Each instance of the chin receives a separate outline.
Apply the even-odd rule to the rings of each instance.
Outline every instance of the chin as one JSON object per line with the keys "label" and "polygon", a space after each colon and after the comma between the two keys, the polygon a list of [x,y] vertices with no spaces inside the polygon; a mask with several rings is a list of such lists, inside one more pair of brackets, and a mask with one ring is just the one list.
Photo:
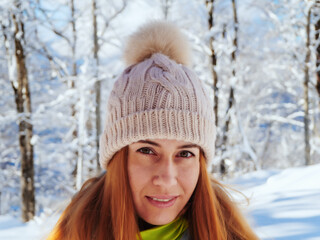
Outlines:
{"label": "chin", "polygon": [[159,217],[155,217],[144,219],[144,220],[150,224],[155,225],[164,225],[169,223],[173,221],[177,217],[173,217],[163,216],[165,217],[157,216]]}

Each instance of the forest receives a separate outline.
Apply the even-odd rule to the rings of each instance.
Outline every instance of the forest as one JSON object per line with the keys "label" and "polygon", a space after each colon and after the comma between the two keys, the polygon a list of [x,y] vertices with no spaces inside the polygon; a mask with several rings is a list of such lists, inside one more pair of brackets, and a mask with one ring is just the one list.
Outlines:
{"label": "forest", "polygon": [[257,170],[282,169],[320,163],[320,0],[276,0],[266,1],[238,0],[83,0],[0,0],[0,214],[20,215],[25,223],[60,201],[71,197],[80,187],[85,180],[100,173],[101,169],[98,163],[99,138],[105,121],[107,99],[114,82],[125,67],[122,58],[126,37],[144,23],[152,20],[163,19],[173,22],[180,27],[192,45],[193,59],[192,67],[205,84],[212,97],[217,129],[217,141],[211,145],[216,151],[214,162],[209,168],[213,175],[223,180]]}

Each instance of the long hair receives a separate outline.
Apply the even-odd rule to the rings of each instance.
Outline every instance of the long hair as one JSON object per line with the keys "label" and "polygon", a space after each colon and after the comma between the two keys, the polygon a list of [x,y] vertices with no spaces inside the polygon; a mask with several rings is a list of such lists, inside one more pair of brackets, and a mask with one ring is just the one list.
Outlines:
{"label": "long hair", "polygon": [[207,171],[206,161],[204,156],[201,152],[200,157],[200,172],[198,182],[194,193],[191,200],[191,204],[186,214],[190,227],[190,231],[193,239],[228,240],[254,240],[258,238],[249,225],[233,201],[232,201],[223,185],[213,178],[210,178]]}
{"label": "long hair", "polygon": [[62,214],[57,224],[47,240],[92,240],[131,240],[135,239],[138,231],[137,221],[134,208],[133,199],[130,188],[127,170],[127,163],[128,147],[125,147],[115,154],[113,158],[108,165],[107,169],[107,173],[99,177],[93,178],[86,181],[79,192],[74,197],[69,205]]}
{"label": "long hair", "polygon": [[[106,239],[115,240],[136,240],[138,235],[141,238],[138,227],[138,217],[135,210],[128,176],[127,165],[128,147],[125,147],[115,154],[113,158],[108,165],[107,169],[107,173],[99,177],[93,178],[85,182],[81,190],[77,193],[63,213],[54,229],[47,240],[87,240],[91,239],[98,240]],[[192,239],[225,240],[251,240],[258,239],[226,192],[222,184],[215,180],[210,180],[206,168],[205,158],[201,152],[200,161],[200,172],[198,182],[195,191],[186,207],[183,214],[189,222],[189,229]]]}

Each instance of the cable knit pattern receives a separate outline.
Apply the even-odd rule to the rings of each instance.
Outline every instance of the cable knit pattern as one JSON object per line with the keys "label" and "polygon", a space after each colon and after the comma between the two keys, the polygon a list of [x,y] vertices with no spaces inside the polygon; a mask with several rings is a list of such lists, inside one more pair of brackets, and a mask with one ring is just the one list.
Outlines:
{"label": "cable knit pattern", "polygon": [[206,155],[207,161],[211,161],[214,155],[215,135],[215,131],[213,107],[212,101],[204,89],[200,80],[189,68],[177,63],[161,53],[154,53],[151,57],[137,64],[131,66],[127,68],[115,83],[108,102],[107,116],[105,128],[100,140],[100,163],[102,167],[106,169],[108,163],[114,154],[125,146],[137,141],[144,139],[172,139],[181,140],[194,143],[200,146]]}

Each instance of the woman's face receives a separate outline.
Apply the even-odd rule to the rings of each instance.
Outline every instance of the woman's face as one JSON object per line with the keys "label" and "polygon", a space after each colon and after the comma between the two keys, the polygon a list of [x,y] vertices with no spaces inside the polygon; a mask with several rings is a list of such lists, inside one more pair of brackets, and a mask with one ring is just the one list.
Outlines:
{"label": "woman's face", "polygon": [[135,207],[138,214],[142,219],[151,224],[156,225],[161,225],[166,224],[174,220],[182,210],[190,198],[196,186],[198,180],[200,168],[200,148],[192,143],[182,141],[162,139],[143,140],[129,145],[128,160],[128,172],[130,184],[132,191]]}

